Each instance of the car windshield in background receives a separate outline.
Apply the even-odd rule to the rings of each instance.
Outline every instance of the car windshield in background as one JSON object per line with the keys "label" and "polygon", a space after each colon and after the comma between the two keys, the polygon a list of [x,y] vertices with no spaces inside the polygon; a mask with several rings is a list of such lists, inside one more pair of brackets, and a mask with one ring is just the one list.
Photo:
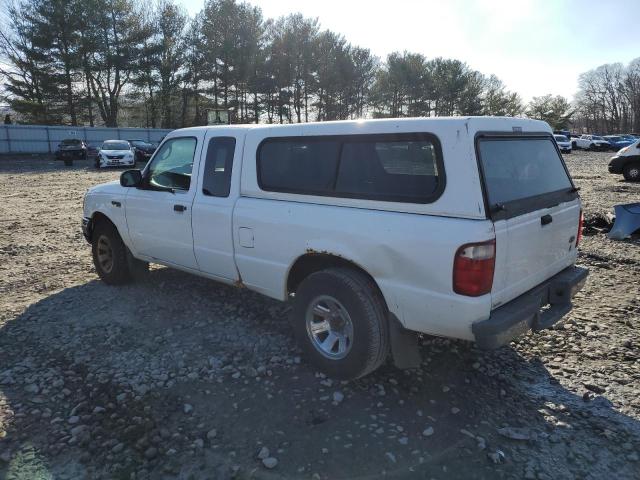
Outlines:
{"label": "car windshield in background", "polygon": [[515,201],[572,188],[571,183],[555,146],[550,138],[519,138],[483,138],[479,140],[479,150],[489,204],[493,207]]}
{"label": "car windshield in background", "polygon": [[604,138],[600,136],[592,136],[592,139],[595,140],[604,140]]}
{"label": "car windshield in background", "polygon": [[62,140],[61,144],[64,145],[79,145],[81,144],[81,140],[77,139],[64,139],[66,140]]}
{"label": "car windshield in background", "polygon": [[101,149],[104,150],[129,150],[130,148],[129,144],[126,142],[107,141],[109,142],[104,142]]}
{"label": "car windshield in background", "polygon": [[131,144],[136,147],[146,148],[151,147],[152,147],[152,144],[143,141],[139,141],[135,140],[137,141],[131,141]]}
{"label": "car windshield in background", "polygon": [[554,135],[555,140],[559,142],[568,142],[568,140],[566,136],[562,135]]}

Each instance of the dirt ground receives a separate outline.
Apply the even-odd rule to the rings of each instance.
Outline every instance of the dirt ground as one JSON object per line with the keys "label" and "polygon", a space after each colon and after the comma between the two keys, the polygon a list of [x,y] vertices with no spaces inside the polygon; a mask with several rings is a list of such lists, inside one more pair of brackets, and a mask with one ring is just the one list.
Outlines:
{"label": "dirt ground", "polygon": [[581,193],[589,222],[578,262],[592,270],[587,285],[575,300],[575,308],[560,327],[524,338],[495,352],[483,352],[464,342],[423,338],[421,369],[400,371],[389,365],[361,380],[346,383],[329,380],[301,361],[287,322],[288,305],[166,268],[153,268],[146,282],[109,288],[97,279],[80,226],[83,193],[92,185],[117,178],[120,171],[96,171],[86,162],[76,162],[73,168],[42,158],[0,159],[0,479],[91,478],[110,479],[343,478],[419,478],[640,479],[640,241],[613,242],[594,226],[614,204],[640,201],[640,184],[629,184],[605,171],[609,153],[581,152],[565,156]]}

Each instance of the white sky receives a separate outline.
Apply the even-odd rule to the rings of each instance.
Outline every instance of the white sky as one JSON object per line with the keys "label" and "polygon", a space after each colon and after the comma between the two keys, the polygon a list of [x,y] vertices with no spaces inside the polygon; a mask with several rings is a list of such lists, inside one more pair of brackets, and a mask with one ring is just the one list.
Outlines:
{"label": "white sky", "polygon": [[[248,0],[252,4],[260,7],[265,18],[299,12],[309,17],[318,17],[322,27],[343,34],[350,43],[368,48],[383,59],[389,52],[406,50],[421,53],[430,58],[441,56],[465,61],[473,68],[487,74],[493,73],[503,80],[509,89],[516,91],[527,101],[532,97],[549,93],[563,95],[571,99],[577,88],[578,74],[603,64],[618,62],[627,63],[640,55],[640,0],[390,0]],[[179,0],[192,16],[202,9],[205,0]]]}

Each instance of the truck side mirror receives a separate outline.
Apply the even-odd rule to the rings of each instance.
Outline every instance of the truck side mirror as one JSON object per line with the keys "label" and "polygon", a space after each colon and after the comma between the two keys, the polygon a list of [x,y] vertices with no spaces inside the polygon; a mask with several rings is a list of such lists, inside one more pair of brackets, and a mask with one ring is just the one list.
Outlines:
{"label": "truck side mirror", "polygon": [[124,171],[121,175],[120,180],[120,185],[124,187],[136,187],[140,185],[142,180],[142,176],[141,171],[136,169]]}

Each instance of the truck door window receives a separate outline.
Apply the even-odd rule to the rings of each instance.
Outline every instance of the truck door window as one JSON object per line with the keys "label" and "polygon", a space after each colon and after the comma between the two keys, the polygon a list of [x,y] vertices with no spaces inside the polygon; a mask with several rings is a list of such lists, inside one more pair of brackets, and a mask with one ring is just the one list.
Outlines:
{"label": "truck door window", "polygon": [[209,145],[207,151],[203,182],[203,194],[209,196],[228,197],[230,192],[230,185],[234,154],[236,141],[234,137],[214,137],[209,141]]}
{"label": "truck door window", "polygon": [[163,144],[153,158],[152,162],[149,166],[146,175],[147,183],[149,188],[154,189],[189,190],[192,172],[194,155],[197,142],[196,138],[190,137],[170,139]]}

